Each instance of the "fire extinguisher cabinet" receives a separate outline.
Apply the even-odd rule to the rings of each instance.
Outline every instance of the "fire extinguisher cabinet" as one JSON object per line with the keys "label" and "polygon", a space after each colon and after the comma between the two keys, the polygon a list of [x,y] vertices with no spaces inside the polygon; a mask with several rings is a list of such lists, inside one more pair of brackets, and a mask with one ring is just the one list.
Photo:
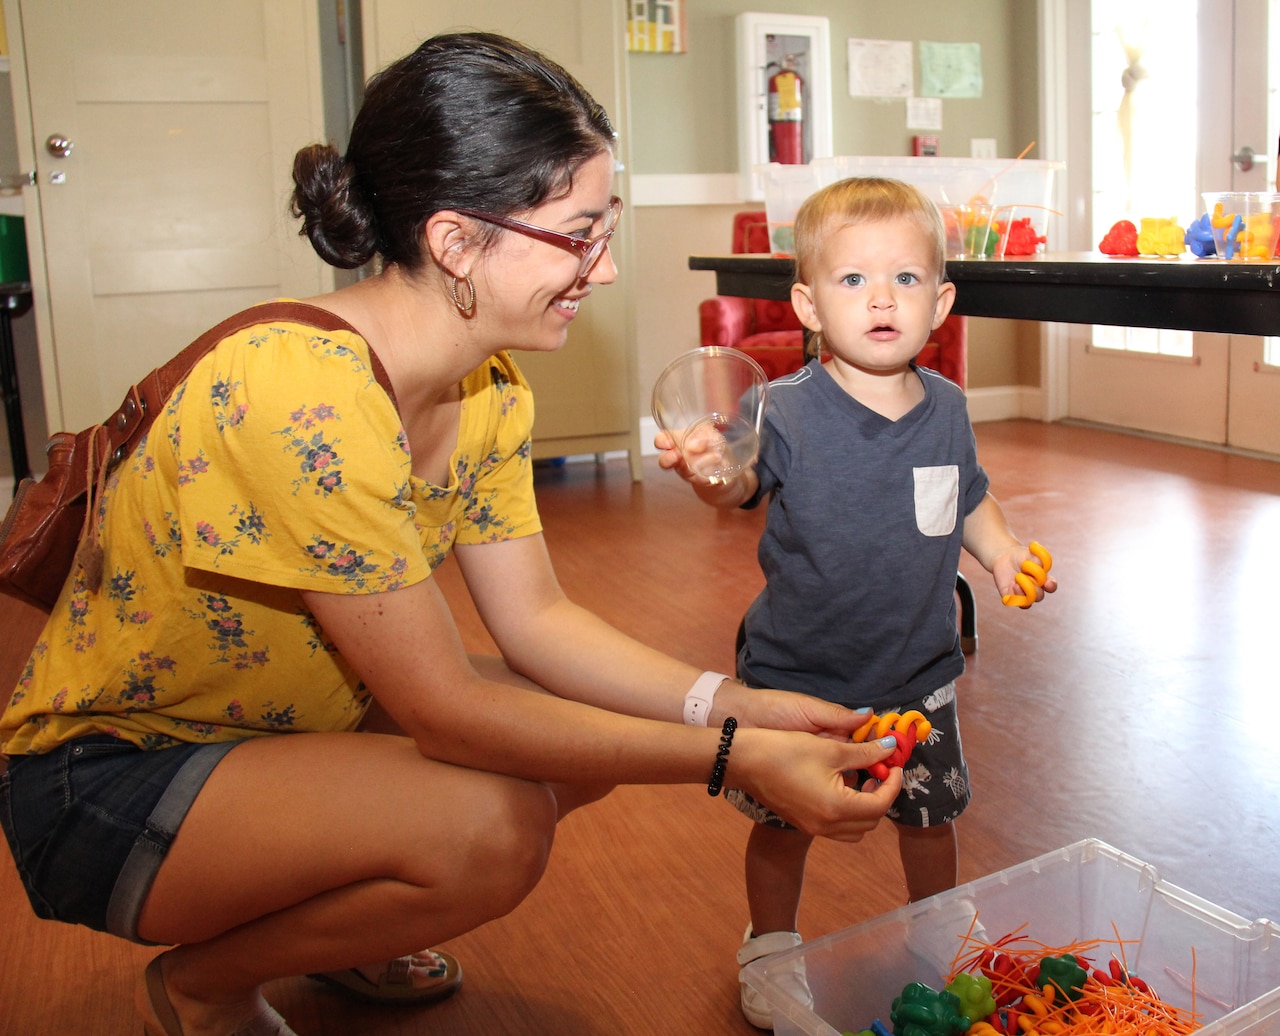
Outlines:
{"label": "fire extinguisher cabinet", "polygon": [[756,169],[771,164],[794,168],[832,154],[831,83],[831,50],[828,20],[824,17],[747,12],[737,16],[738,150],[743,199],[763,200],[764,184]]}
{"label": "fire extinguisher cabinet", "polygon": [[803,145],[804,95],[804,80],[791,66],[791,60],[786,60],[782,69],[773,73],[768,83],[769,159],[780,164],[797,165],[806,162]]}

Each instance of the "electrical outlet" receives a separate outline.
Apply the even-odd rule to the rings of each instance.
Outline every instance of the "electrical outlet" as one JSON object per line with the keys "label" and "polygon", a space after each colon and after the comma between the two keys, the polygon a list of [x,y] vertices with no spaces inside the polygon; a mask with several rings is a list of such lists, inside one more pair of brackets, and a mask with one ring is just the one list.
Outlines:
{"label": "electrical outlet", "polygon": [[977,159],[995,159],[997,155],[997,142],[995,138],[971,138],[971,157]]}

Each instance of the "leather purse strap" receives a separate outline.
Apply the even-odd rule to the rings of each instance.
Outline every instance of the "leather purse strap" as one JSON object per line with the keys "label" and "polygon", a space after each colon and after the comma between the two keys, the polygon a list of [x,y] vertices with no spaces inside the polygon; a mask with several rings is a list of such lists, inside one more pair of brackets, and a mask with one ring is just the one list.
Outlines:
{"label": "leather purse strap", "polygon": [[[108,432],[96,462],[110,468],[127,456],[151,424],[158,410],[199,360],[219,342],[244,328],[264,323],[287,322],[312,326],[324,331],[344,330],[359,335],[358,331],[339,316],[318,306],[294,301],[276,301],[253,306],[229,317],[205,332],[175,356],[132,386],[121,405],[103,425]],[[369,356],[374,377],[399,409],[390,381],[380,360],[370,346]]]}

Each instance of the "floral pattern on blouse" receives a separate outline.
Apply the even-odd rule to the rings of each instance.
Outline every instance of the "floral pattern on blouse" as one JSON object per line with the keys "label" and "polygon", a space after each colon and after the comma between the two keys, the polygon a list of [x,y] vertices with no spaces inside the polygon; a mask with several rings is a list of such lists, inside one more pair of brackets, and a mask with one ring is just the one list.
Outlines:
{"label": "floral pattern on blouse", "polygon": [[497,354],[463,380],[458,438],[447,485],[433,485],[412,475],[408,440],[400,416],[372,374],[364,340],[348,333],[320,334],[303,325],[261,325],[232,335],[202,359],[170,398],[140,446],[110,477],[102,506],[103,582],[95,593],[77,575],[69,580],[15,688],[0,694],[0,747],[9,753],[38,752],[85,733],[110,733],[148,749],[186,742],[217,741],[278,732],[352,729],[371,700],[367,690],[302,603],[301,590],[341,593],[388,592],[424,579],[457,543],[484,544],[541,531],[533,496],[529,433],[534,416],[528,386],[507,354]]}

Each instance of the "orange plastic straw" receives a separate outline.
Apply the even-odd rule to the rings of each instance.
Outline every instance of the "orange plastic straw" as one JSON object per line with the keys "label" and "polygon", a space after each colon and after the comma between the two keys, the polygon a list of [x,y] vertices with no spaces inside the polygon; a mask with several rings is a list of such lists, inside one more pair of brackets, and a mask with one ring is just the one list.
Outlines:
{"label": "orange plastic straw", "polygon": [[993,185],[999,177],[1003,175],[1011,169],[1035,146],[1036,142],[1033,140],[1022,150],[1016,158],[986,181],[974,195],[970,199],[970,204],[975,204],[974,198],[985,197],[984,193],[989,185]]}
{"label": "orange plastic straw", "polygon": [[[1186,1036],[1202,1026],[1196,1010],[1196,954],[1192,947],[1191,1010],[1185,1010],[1166,1004],[1155,993],[1125,982],[1106,984],[1090,975],[1076,1000],[1063,996],[1049,983],[1039,989],[1015,978],[1005,978],[1004,988],[1021,996],[1011,1007],[1018,1015],[1019,1036]],[[1112,954],[1128,974],[1125,946],[1136,944],[1139,940],[1123,940],[1113,923],[1114,941],[1088,940],[1061,946],[1048,946],[1023,934],[1026,925],[991,944],[972,935],[976,917],[955,957],[948,981],[962,971],[977,971],[982,957],[988,950],[1008,957],[1018,969],[1034,972],[1043,957],[1070,954],[1081,960],[1082,966],[1095,960],[1101,947],[1113,946]],[[983,1019],[970,1028],[970,1033],[991,1036],[989,1024]]]}

